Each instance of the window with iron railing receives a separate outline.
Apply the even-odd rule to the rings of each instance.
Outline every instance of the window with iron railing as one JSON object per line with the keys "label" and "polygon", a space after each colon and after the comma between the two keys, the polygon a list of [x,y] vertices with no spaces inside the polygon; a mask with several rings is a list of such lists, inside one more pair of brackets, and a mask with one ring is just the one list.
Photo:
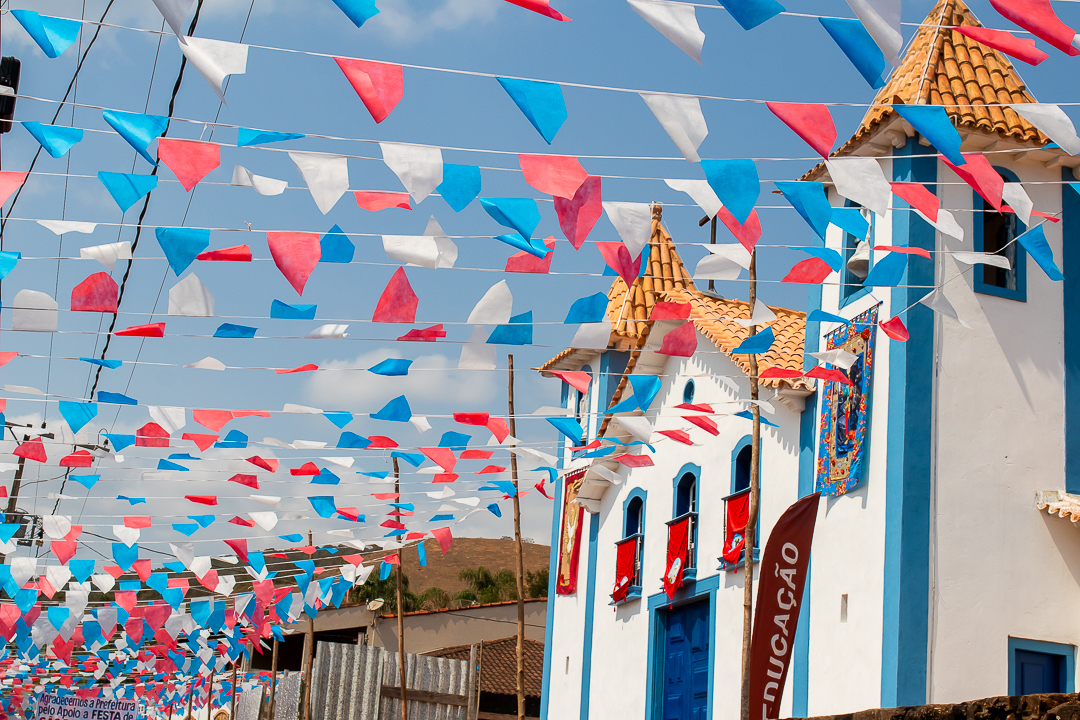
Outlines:
{"label": "window with iron railing", "polygon": [[616,542],[616,547],[620,548],[625,545],[633,543],[634,547],[634,557],[633,572],[630,578],[628,598],[640,597],[640,591],[642,583],[641,579],[644,543],[644,535],[641,533],[637,533]]}
{"label": "window with iron railing", "polygon": [[686,559],[684,565],[684,581],[693,581],[696,577],[696,556],[697,536],[698,514],[696,511],[690,511],[676,517],[666,523],[669,528],[679,523],[684,520],[688,520],[688,524],[686,536]]}

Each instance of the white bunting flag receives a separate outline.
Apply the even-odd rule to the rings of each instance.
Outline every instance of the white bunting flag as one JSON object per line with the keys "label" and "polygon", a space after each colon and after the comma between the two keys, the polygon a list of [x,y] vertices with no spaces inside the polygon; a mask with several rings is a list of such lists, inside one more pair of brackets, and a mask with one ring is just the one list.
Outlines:
{"label": "white bunting flag", "polygon": [[710,218],[714,218],[723,205],[710,185],[707,180],[693,179],[666,179],[665,182],[670,188],[687,194]]}
{"label": "white bunting flag", "polygon": [[1070,155],[1080,154],[1080,138],[1071,119],[1058,105],[1037,103],[1017,103],[1009,106],[1016,112],[1055,142],[1066,152]]}
{"label": "white bunting flag", "polygon": [[172,287],[169,292],[169,315],[201,317],[212,317],[214,313],[214,299],[212,294],[194,273],[192,273]]}
{"label": "white bunting flag", "polygon": [[111,271],[115,269],[116,261],[121,259],[132,260],[131,245],[130,240],[82,248],[80,250],[80,258],[96,260]]}
{"label": "white bunting flag", "polygon": [[288,152],[289,156],[301,173],[318,208],[324,215],[328,213],[349,188],[349,178],[347,158],[337,155],[302,152]]}
{"label": "white bunting flag", "polygon": [[892,194],[892,189],[883,172],[877,159],[866,157],[843,157],[827,159],[825,163],[836,190],[842,196],[872,210],[880,216],[884,216],[888,210]]}
{"label": "white bunting flag", "polygon": [[56,220],[36,220],[38,224],[50,230],[56,235],[61,235],[68,232],[75,232],[87,234],[93,233],[96,227],[97,223],[87,222]]}
{"label": "white bunting flag", "polygon": [[708,134],[708,128],[702,112],[699,98],[661,93],[639,93],[642,98],[688,162],[699,162],[698,148]]}
{"label": "white bunting flag", "polygon": [[242,165],[235,165],[231,185],[245,187],[251,187],[264,196],[274,196],[282,194],[288,186],[287,181],[256,175]]}
{"label": "white bunting flag", "polygon": [[224,104],[225,102],[223,87],[226,76],[246,73],[248,46],[231,42],[202,38],[178,36],[178,43],[181,51],[210,85]]}
{"label": "white bunting flag", "polygon": [[513,296],[505,280],[501,280],[491,287],[474,307],[465,323],[472,325],[495,325],[508,323],[512,314]]}
{"label": "white bunting flag", "polygon": [[416,202],[421,202],[443,182],[443,161],[440,149],[434,147],[383,142],[380,146],[385,164],[394,172]]}
{"label": "white bunting flag", "polygon": [[610,221],[614,226],[623,242],[629,252],[631,260],[636,260],[647,245],[651,236],[652,208],[648,203],[614,202],[603,202],[602,206]]}
{"label": "white bunting flag", "polygon": [[55,332],[58,326],[58,304],[53,298],[45,293],[26,289],[22,289],[16,294],[13,300],[13,309],[11,315],[11,326],[13,330]]}
{"label": "white bunting flag", "polygon": [[901,0],[846,0],[849,5],[880,49],[887,60],[895,67],[900,65],[899,54],[903,44],[903,38],[901,32]]}
{"label": "white bunting flag", "polygon": [[694,59],[701,64],[701,54],[706,35],[700,29],[693,6],[674,3],[663,0],[627,0],[632,9],[659,32]]}

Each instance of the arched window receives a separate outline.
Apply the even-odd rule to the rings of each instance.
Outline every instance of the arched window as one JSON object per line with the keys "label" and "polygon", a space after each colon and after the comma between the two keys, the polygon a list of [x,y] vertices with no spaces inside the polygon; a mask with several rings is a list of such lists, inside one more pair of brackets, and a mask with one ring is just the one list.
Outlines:
{"label": "arched window", "polygon": [[642,533],[643,529],[643,521],[644,505],[642,497],[635,496],[630,498],[626,505],[624,527],[624,538]]}
{"label": "arched window", "polygon": [[[977,193],[973,193],[974,220],[973,224],[975,249],[979,252],[993,253],[1008,259],[1011,269],[984,264],[975,265],[974,289],[978,292],[1021,301],[1026,301],[1026,253],[1019,248],[1016,238],[1026,230],[1025,224],[1013,213],[1000,213]],[[995,168],[1004,182],[1020,182],[1015,174],[1003,168]]]}
{"label": "arched window", "polygon": [[686,382],[683,392],[683,403],[692,403],[694,399],[695,387],[695,382],[691,379]]}
{"label": "arched window", "polygon": [[750,488],[750,483],[752,452],[752,446],[748,444],[737,451],[734,466],[734,472],[732,492],[734,494]]}
{"label": "arched window", "polygon": [[[697,512],[698,500],[698,484],[701,470],[699,466],[688,463],[679,470],[674,483],[674,497],[673,519],[670,524],[680,521],[685,518],[689,519],[687,537],[686,572],[696,569],[696,553],[698,516]],[[691,573],[687,579],[692,579],[695,573]]]}
{"label": "arched window", "polygon": [[863,282],[867,276],[872,263],[868,263],[865,271],[854,269],[848,265],[858,249],[860,242],[864,239],[872,246],[873,214],[869,210],[850,200],[846,200],[844,208],[835,214],[835,222],[844,224],[840,226],[845,231],[843,237],[841,279],[841,306],[855,299],[856,293],[864,294]]}
{"label": "arched window", "polygon": [[641,594],[643,554],[644,549],[645,510],[646,491],[640,488],[634,488],[624,502],[624,526],[623,539],[616,542],[615,591],[612,596],[618,603],[640,598]]}
{"label": "arched window", "polygon": [[675,516],[679,517],[691,512],[696,512],[697,490],[697,476],[692,472],[686,472],[680,478],[677,486],[676,495],[676,509]]}

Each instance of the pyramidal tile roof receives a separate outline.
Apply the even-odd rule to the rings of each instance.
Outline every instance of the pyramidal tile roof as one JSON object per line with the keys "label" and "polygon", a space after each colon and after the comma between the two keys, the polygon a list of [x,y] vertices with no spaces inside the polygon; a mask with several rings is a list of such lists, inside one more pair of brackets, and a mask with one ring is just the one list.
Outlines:
{"label": "pyramidal tile roof", "polygon": [[952,29],[957,26],[981,27],[981,23],[961,0],[941,0],[930,12],[913,38],[900,65],[878,93],[854,136],[832,155],[849,155],[868,138],[897,117],[892,104],[925,104],[943,106],[957,127],[991,133],[1020,143],[1047,144],[1050,140],[1011,109],[997,106],[1002,104],[1037,103],[1012,65],[1003,54]]}

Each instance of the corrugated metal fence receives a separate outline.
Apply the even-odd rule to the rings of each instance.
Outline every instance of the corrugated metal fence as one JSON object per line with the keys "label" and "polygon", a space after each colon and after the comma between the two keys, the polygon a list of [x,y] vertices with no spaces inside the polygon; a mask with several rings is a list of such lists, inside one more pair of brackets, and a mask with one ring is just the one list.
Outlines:
{"label": "corrugated metal fence", "polygon": [[[312,718],[320,720],[398,720],[401,716],[398,654],[381,648],[333,643],[318,643],[313,675],[312,698]],[[450,659],[406,654],[406,685],[409,694],[408,713],[410,720],[475,720],[477,701],[475,663]]]}

